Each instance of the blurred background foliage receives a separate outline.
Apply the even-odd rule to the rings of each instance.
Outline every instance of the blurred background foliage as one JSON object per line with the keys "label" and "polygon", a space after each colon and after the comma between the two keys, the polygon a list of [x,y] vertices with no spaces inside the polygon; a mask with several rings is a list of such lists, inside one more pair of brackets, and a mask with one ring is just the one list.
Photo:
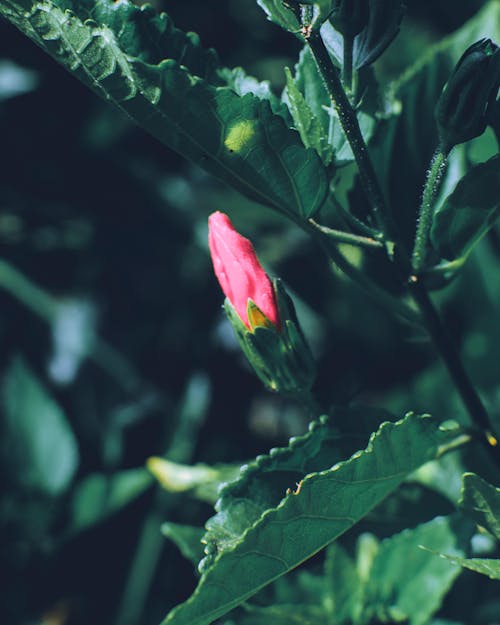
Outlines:
{"label": "blurred background foliage", "polygon": [[[332,280],[325,261],[297,230],[268,210],[246,200],[170,152],[82,86],[12,26],[0,23],[0,399],[1,419],[0,468],[4,480],[0,504],[0,623],[7,625],[157,624],[170,607],[187,597],[195,583],[192,567],[159,532],[163,520],[201,526],[213,508],[187,495],[158,492],[144,466],[148,457],[161,454],[178,463],[239,463],[305,430],[309,416],[302,408],[264,391],[241,357],[221,308],[222,296],[212,272],[207,249],[207,216],[214,210],[227,211],[241,231],[255,241],[259,255],[272,274],[282,277],[296,298],[299,315],[320,362],[319,391],[327,403],[358,402],[384,406],[399,414],[409,409],[431,411],[443,418],[460,416],[461,409],[430,346],[379,308],[339,275]],[[253,0],[167,0],[153,3],[170,14],[179,28],[199,32],[204,45],[216,47],[225,65],[241,65],[280,93],[285,83],[283,67],[294,65],[299,44],[268,21]],[[498,379],[499,309],[500,237],[494,229],[473,255],[464,273],[439,295],[450,328],[462,346],[472,374],[500,423],[500,385]],[[408,0],[408,13],[401,35],[376,67],[379,77],[387,83],[409,67],[426,47],[460,26],[484,4],[481,0]],[[480,624],[475,603],[462,596],[450,617]],[[494,592],[485,580],[473,578],[479,598]]]}

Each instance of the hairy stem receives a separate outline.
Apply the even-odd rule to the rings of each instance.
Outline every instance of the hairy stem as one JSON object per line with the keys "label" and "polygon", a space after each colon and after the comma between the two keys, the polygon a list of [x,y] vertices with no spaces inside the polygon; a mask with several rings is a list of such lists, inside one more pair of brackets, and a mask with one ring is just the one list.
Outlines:
{"label": "hairy stem", "polygon": [[333,64],[319,32],[313,31],[304,38],[314,58],[345,135],[352,149],[358,168],[362,185],[371,204],[372,211],[378,226],[383,233],[386,239],[395,240],[396,228],[387,208],[383,194],[358,123],[356,113],[343,89],[338,70]]}
{"label": "hairy stem", "polygon": [[436,348],[440,354],[463,402],[473,422],[482,432],[482,441],[496,464],[500,466],[500,450],[497,439],[493,434],[488,413],[480,397],[470,379],[465,369],[454,344],[448,332],[430,298],[424,286],[417,278],[413,277],[409,284],[409,289],[421,311],[428,331]]}
{"label": "hairy stem", "polygon": [[[398,242],[399,255],[395,258],[390,255],[397,264],[402,274],[407,276],[411,266],[407,251],[389,212],[379,182],[360,129],[356,114],[343,88],[338,71],[333,64],[319,32],[304,33],[304,39],[309,47],[336,111],[345,135],[353,151],[363,187],[371,205],[373,214],[386,239]],[[496,463],[500,466],[500,449],[496,438],[492,435],[489,416],[462,363],[457,351],[442,322],[424,286],[416,277],[412,276],[409,285],[409,291],[420,310],[428,332],[438,352],[444,361],[472,421],[483,433],[483,441]],[[438,150],[441,155],[434,159],[426,188],[428,197],[424,199],[431,207],[443,175],[445,158],[442,150]],[[339,258],[336,250],[330,245],[330,258],[348,275],[352,274],[354,268],[344,268],[345,258]],[[429,228],[426,222],[431,223],[432,212],[424,218],[421,237],[428,237]],[[358,283],[362,283],[361,278],[356,276]],[[380,289],[389,298],[393,298]],[[364,279],[374,286],[369,279]]]}
{"label": "hairy stem", "polygon": [[412,267],[415,274],[421,273],[425,265],[429,235],[432,224],[436,199],[445,173],[447,168],[447,154],[439,147],[436,151],[431,162],[423,192],[419,215],[418,224],[412,256]]}
{"label": "hairy stem", "polygon": [[373,238],[354,234],[330,228],[317,223],[314,219],[310,218],[309,221],[314,227],[331,238],[331,239],[340,243],[346,243],[355,246],[373,249],[383,249],[384,247],[381,242]]}
{"label": "hairy stem", "polygon": [[353,50],[354,38],[351,36],[343,36],[343,53],[342,76],[342,80],[345,87],[351,94],[353,90]]}

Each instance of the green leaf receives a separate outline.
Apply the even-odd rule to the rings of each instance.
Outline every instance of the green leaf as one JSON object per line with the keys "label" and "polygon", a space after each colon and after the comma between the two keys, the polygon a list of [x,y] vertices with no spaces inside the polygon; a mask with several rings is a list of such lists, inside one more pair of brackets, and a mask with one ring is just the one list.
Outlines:
{"label": "green leaf", "polygon": [[263,9],[269,19],[286,30],[292,33],[296,33],[300,31],[300,25],[293,11],[285,7],[283,0],[257,0],[257,4]]}
{"label": "green leaf", "polygon": [[500,541],[500,489],[495,487],[487,482],[477,475],[472,473],[468,473],[463,476],[463,485],[461,497],[459,504],[466,514],[476,521],[476,523],[488,530]]}
{"label": "green leaf", "polygon": [[284,497],[288,489],[295,491],[301,481],[307,474],[327,469],[349,456],[365,444],[371,432],[386,419],[386,413],[362,407],[356,408],[338,409],[331,419],[325,416],[310,424],[308,432],[303,436],[291,438],[288,447],[272,449],[267,456],[258,456],[256,460],[241,468],[240,477],[222,489],[216,507],[218,513],[206,522],[207,531],[204,541],[207,545],[208,556],[199,566],[203,569],[208,568],[216,554],[238,543],[243,532],[267,510],[276,507]]}
{"label": "green leaf", "polygon": [[8,445],[5,450],[10,457],[15,473],[14,480],[26,487],[41,491],[52,496],[61,494],[68,486],[76,472],[79,458],[77,442],[63,411],[42,385],[35,375],[20,357],[12,361],[3,382],[2,400],[5,417],[5,438]]}
{"label": "green leaf", "polygon": [[236,478],[240,469],[239,465],[217,465],[211,466],[203,464],[187,465],[176,463],[165,458],[153,456],[147,460],[147,468],[158,481],[161,486],[169,492],[174,493],[188,492],[198,499],[214,504],[217,499],[219,488],[222,484]]}
{"label": "green leaf", "polygon": [[333,150],[332,146],[328,144],[327,138],[322,129],[320,124],[308,105],[299,89],[297,87],[289,69],[285,67],[286,81],[286,93],[288,106],[293,118],[296,127],[306,148],[314,148],[322,159],[325,165],[329,165],[333,156]]}
{"label": "green leaf", "polygon": [[162,523],[161,530],[162,534],[173,542],[179,549],[184,557],[191,561],[196,566],[203,556],[203,545],[201,541],[205,532],[204,528],[178,524],[170,522]]}
{"label": "green leaf", "polygon": [[[438,144],[437,130],[434,115],[434,109],[439,96],[455,64],[468,46],[482,37],[489,37],[495,40],[500,39],[500,2],[487,2],[483,9],[458,30],[435,45],[426,48],[422,55],[389,89],[389,98],[400,102],[401,115],[383,122],[371,146],[374,163],[384,184],[391,208],[410,247],[413,243],[415,231],[415,220],[430,160]],[[465,172],[464,164],[465,146],[457,146],[452,153],[453,166],[447,172],[454,179],[449,182],[454,186]],[[405,197],[405,208],[401,210],[401,197]]]}
{"label": "green leaf", "polygon": [[419,466],[444,452],[455,440],[456,431],[442,429],[434,418],[410,415],[396,423],[384,423],[371,438],[366,450],[357,452],[348,460],[324,471],[311,473],[303,479],[300,488],[287,494],[285,489],[277,506],[267,510],[235,540],[229,541],[203,575],[192,597],[173,610],[164,621],[164,625],[206,625],[247,599],[265,586],[319,551],[358,522],[376,505],[397,488],[407,476]]}
{"label": "green leaf", "polygon": [[[201,77],[193,75],[183,65],[186,39],[177,39],[183,45],[173,50],[170,58],[152,64],[150,55],[140,52],[150,38],[137,36],[136,21],[125,21],[136,12],[112,13],[111,0],[101,0],[109,11],[92,12],[97,18],[110,14],[111,27],[105,22],[94,23],[60,7],[53,0],[35,1],[23,0],[23,7],[11,0],[0,0],[0,13],[17,26],[90,88],[116,106],[162,142],[253,199],[285,213],[309,217],[322,205],[326,194],[328,183],[325,169],[316,153],[303,147],[298,134],[287,127],[282,117],[273,113],[269,103],[249,93],[240,98],[230,87],[219,87]],[[213,72],[199,61],[195,69],[213,78]],[[190,52],[195,42],[188,38],[191,43],[187,48]],[[79,7],[79,3],[71,3],[71,8]],[[120,28],[120,38],[115,34]]]}
{"label": "green leaf", "polygon": [[[385,0],[381,2],[377,0],[369,0],[370,6],[370,15],[368,25],[354,38],[353,53],[353,67],[358,70],[372,63],[379,57],[398,34],[405,10],[403,0]],[[329,52],[338,65],[342,66],[343,52],[343,36],[334,28],[330,22],[326,22],[321,29],[321,35]]]}
{"label": "green leaf", "polygon": [[500,559],[480,558],[471,558],[467,559],[435,552],[434,555],[437,555],[449,562],[486,576],[493,580],[500,580]]}
{"label": "green leaf", "polygon": [[[331,152],[333,152],[333,162],[338,165],[343,165],[354,160],[354,156],[346,138],[328,94],[316,67],[315,62],[308,48],[304,48],[301,52],[298,63],[295,67],[295,76],[294,81],[296,88],[302,95],[305,103],[319,123],[323,140],[328,145],[328,163],[332,160]],[[372,111],[358,110],[358,119],[364,139],[368,143],[375,131],[376,121]],[[289,107],[293,116],[292,106]],[[321,148],[323,153],[326,148]],[[369,98],[373,99],[371,93]]]}
{"label": "green leaf", "polygon": [[142,468],[121,471],[111,475],[99,474],[91,474],[77,484],[72,497],[70,509],[70,532],[74,533],[82,531],[104,520],[124,507],[145,491],[152,483],[152,479],[148,472]]}
{"label": "green leaf", "polygon": [[436,212],[434,216],[431,233],[431,240],[436,250],[442,257],[452,260],[468,255],[474,246],[491,227],[500,214],[500,196],[498,191],[500,187],[500,155],[497,155],[485,163],[476,166],[463,177],[441,207]]}
{"label": "green leaf", "polygon": [[381,542],[371,569],[365,596],[367,616],[379,616],[394,610],[411,625],[424,625],[441,605],[442,601],[460,571],[436,558],[431,551],[419,548],[423,545],[430,550],[438,551],[445,550],[457,556],[463,556],[469,544],[473,531],[472,525],[451,517],[439,517],[414,529],[409,529]]}
{"label": "green leaf", "polygon": [[325,602],[329,618],[329,622],[333,625],[342,625],[353,621],[357,610],[361,595],[360,590],[360,578],[355,563],[340,545],[334,543],[327,548],[325,563],[325,582],[327,594]]}

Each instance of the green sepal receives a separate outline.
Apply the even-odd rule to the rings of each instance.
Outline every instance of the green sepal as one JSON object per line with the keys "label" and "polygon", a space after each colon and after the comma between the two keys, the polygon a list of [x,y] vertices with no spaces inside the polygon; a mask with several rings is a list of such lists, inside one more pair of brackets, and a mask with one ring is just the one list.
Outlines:
{"label": "green sepal", "polygon": [[[310,349],[298,323],[294,307],[280,280],[274,280],[273,283],[282,327],[277,328],[264,314],[251,299],[247,302],[251,329],[246,326],[226,297],[224,304],[226,313],[234,329],[241,348],[256,374],[266,387],[273,391],[291,395],[301,394],[310,390],[316,375],[316,365]],[[261,325],[251,324],[256,314],[265,322]]]}

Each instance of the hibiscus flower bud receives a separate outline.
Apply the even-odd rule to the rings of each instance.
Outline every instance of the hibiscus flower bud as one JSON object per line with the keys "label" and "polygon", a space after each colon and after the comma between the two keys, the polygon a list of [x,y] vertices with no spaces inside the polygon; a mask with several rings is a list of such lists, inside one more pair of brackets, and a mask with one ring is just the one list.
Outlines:
{"label": "hibiscus flower bud", "polygon": [[439,99],[436,108],[436,119],[440,138],[444,152],[449,152],[454,146],[479,136],[484,132],[489,121],[489,117],[495,104],[500,84],[500,48],[489,39],[482,39],[469,47],[460,58]]}
{"label": "hibiscus flower bud", "polygon": [[[251,330],[253,326],[273,324],[279,330],[280,320],[274,291],[271,281],[260,264],[252,244],[249,240],[240,235],[235,229],[227,215],[221,212],[215,212],[209,218],[209,245],[216,276],[224,293],[246,327]],[[254,306],[249,314],[248,301],[253,301]]]}
{"label": "hibiscus flower bud", "polygon": [[260,264],[250,241],[239,234],[225,214],[217,211],[209,217],[209,245],[216,276],[226,296],[225,305],[226,314],[234,329],[241,348],[261,381],[271,390],[292,395],[310,390],[316,374],[315,363],[307,343],[298,323],[292,301],[279,280],[271,281]]}

